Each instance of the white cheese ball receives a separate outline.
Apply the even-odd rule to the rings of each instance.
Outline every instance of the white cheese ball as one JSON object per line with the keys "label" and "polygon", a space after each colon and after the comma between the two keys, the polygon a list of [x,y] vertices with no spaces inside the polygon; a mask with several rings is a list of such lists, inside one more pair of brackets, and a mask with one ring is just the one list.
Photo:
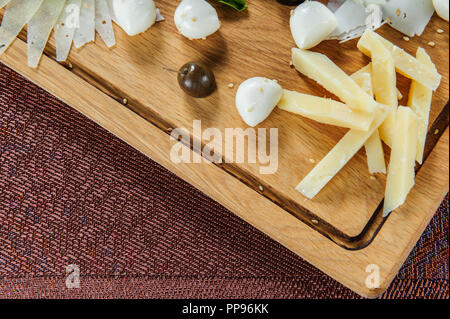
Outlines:
{"label": "white cheese ball", "polygon": [[146,31],[148,29],[156,22],[156,8],[153,0],[109,0],[109,4],[112,18],[128,35],[133,36]]}
{"label": "white cheese ball", "polygon": [[216,32],[220,27],[220,23],[217,12],[214,7],[204,0],[182,0],[176,10],[174,16],[174,22],[179,32],[184,36],[190,39],[202,39]]}
{"label": "white cheese ball", "polygon": [[261,77],[256,77],[244,81],[239,87],[236,94],[236,106],[240,115],[246,124],[252,127],[256,126],[265,120],[271,113],[281,99],[283,91],[281,87],[276,81]]}
{"label": "white cheese ball", "polygon": [[449,0],[433,0],[433,5],[438,15],[443,19],[447,21],[449,21]]}
{"label": "white cheese ball", "polygon": [[290,24],[292,34],[297,46],[301,49],[309,49],[315,46],[328,37],[338,26],[338,21],[335,15],[322,3],[315,1],[306,1],[300,5],[291,13]]}

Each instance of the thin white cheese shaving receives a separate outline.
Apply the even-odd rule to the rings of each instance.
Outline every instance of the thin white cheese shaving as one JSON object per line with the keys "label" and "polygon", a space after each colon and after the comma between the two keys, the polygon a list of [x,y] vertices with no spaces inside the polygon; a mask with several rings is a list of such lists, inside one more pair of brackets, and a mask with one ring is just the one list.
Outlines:
{"label": "thin white cheese shaving", "polygon": [[164,16],[162,16],[162,15],[159,8],[157,8],[156,11],[156,22],[160,22],[165,20]]}
{"label": "thin white cheese shaving", "polygon": [[110,47],[114,46],[116,43],[115,38],[109,7],[105,0],[96,0],[95,5],[95,10],[96,14],[95,19],[95,26],[96,30],[99,34],[107,46]]}
{"label": "thin white cheese shaving", "polygon": [[56,52],[56,61],[66,61],[71,47],[75,31],[79,24],[79,18],[81,7],[81,0],[67,0],[62,12],[55,26],[54,31],[55,42]]}
{"label": "thin white cheese shaving", "polygon": [[75,47],[79,48],[90,42],[95,41],[95,0],[83,0],[82,3],[80,12],[79,27],[76,31],[73,40]]}
{"label": "thin white cheese shaving", "polygon": [[44,1],[37,12],[29,22],[27,26],[28,63],[29,67],[37,67],[50,34],[64,6],[65,1],[57,0],[44,0]]}
{"label": "thin white cheese shaving", "polygon": [[409,0],[390,0],[382,7],[385,18],[389,19],[389,25],[395,29],[411,37],[418,35],[420,36],[429,22],[434,12],[434,8],[431,0],[417,0],[413,1]]}
{"label": "thin white cheese shaving", "polygon": [[36,0],[32,1],[26,0],[10,0],[6,6],[2,22],[0,29],[0,55],[5,51],[14,40],[25,25],[28,23],[39,8],[42,3],[42,0]]}
{"label": "thin white cheese shaving", "polygon": [[335,15],[338,20],[338,26],[334,32],[329,37],[329,39],[336,39],[344,42],[361,36],[367,28],[375,30],[382,26],[384,24],[382,16],[382,11],[380,6],[376,4],[369,4],[366,6],[364,2],[360,1],[347,0],[335,11]]}

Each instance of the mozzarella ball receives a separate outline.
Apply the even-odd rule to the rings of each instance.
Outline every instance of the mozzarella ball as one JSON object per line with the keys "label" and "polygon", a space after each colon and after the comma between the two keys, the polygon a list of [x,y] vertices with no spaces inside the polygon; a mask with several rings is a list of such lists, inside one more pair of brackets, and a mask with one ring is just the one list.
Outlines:
{"label": "mozzarella ball", "polygon": [[328,37],[338,26],[338,21],[334,14],[322,3],[315,1],[306,1],[293,10],[291,14],[290,23],[291,31],[294,39],[297,45],[300,49],[309,49],[315,46]]}
{"label": "mozzarella ball", "polygon": [[174,22],[179,32],[184,36],[190,39],[202,39],[216,32],[220,27],[220,23],[217,12],[214,7],[204,0],[182,0],[176,10],[174,16]]}
{"label": "mozzarella ball", "polygon": [[449,0],[433,0],[433,5],[438,15],[443,19],[447,21],[449,21]]}
{"label": "mozzarella ball", "polygon": [[156,8],[153,0],[109,0],[109,2],[112,18],[128,35],[133,36],[146,31],[148,29],[156,22]]}
{"label": "mozzarella ball", "polygon": [[246,124],[252,127],[256,126],[265,120],[269,116],[280,100],[282,96],[282,88],[276,81],[261,77],[256,77],[244,81],[239,87],[236,94],[236,106],[240,115]]}

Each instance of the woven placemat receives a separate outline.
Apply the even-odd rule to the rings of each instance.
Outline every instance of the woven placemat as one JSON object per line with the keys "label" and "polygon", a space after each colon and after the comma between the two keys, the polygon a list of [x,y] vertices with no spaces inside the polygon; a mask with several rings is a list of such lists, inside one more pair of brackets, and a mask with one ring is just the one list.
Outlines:
{"label": "woven placemat", "polygon": [[[0,298],[70,298],[74,297],[95,298],[318,298],[323,297],[354,298],[358,296],[257,230],[170,172],[133,149],[66,105],[0,63]],[[436,215],[383,298],[449,298],[448,194]],[[80,289],[66,288],[66,265],[76,264],[80,270]]]}

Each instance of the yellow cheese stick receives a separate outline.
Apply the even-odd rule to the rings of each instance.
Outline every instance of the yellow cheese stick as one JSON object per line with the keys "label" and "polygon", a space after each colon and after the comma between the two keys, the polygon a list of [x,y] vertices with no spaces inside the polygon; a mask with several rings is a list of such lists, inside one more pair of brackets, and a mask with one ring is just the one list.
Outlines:
{"label": "yellow cheese stick", "polygon": [[298,185],[296,189],[308,198],[314,198],[325,186],[349,161],[364,145],[376,130],[385,120],[392,110],[391,108],[380,104],[375,111],[375,118],[369,130],[368,131],[350,130],[336,145],[316,166]]}
{"label": "yellow cheese stick", "polygon": [[375,108],[376,103],[373,98],[364,92],[348,75],[326,56],[322,54],[310,51],[293,48],[292,51],[292,60],[295,67],[298,71],[317,82],[326,89],[341,99],[345,103],[356,110],[364,111],[369,113],[373,113]]}
{"label": "yellow cheese stick", "polygon": [[372,32],[367,37],[367,41],[371,51],[372,63],[373,89],[376,101],[382,104],[392,107],[393,111],[388,117],[379,130],[380,136],[385,143],[390,146],[392,145],[392,137],[395,131],[395,115],[398,104],[398,96],[396,84],[396,74],[394,62],[392,56],[378,38],[370,35],[376,35]]}
{"label": "yellow cheese stick", "polygon": [[[372,63],[369,63],[369,64],[352,74],[351,76],[355,81],[355,76],[359,76],[360,74],[367,73],[371,74],[372,72]],[[399,89],[397,88],[398,99],[399,101],[403,99],[403,95]],[[372,94],[373,96],[373,91]],[[371,89],[372,91],[372,88]]]}
{"label": "yellow cheese stick", "polygon": [[371,174],[380,173],[386,174],[386,165],[383,148],[381,141],[378,128],[367,141],[365,144],[365,148],[367,157],[369,171]]}
{"label": "yellow cheese stick", "polygon": [[318,122],[342,127],[366,131],[369,129],[374,117],[372,114],[353,110],[345,104],[330,99],[318,97],[293,91],[285,90],[284,89],[282,97],[278,104],[280,109],[300,115]]}
{"label": "yellow cheese stick", "polygon": [[[383,149],[378,129],[377,129],[368,140],[365,144],[366,153],[369,172],[372,174],[379,173],[386,173],[386,166]],[[371,68],[370,64],[369,67],[365,67],[362,69],[355,73],[351,76],[360,87],[364,89],[369,95],[373,95],[372,85]],[[367,73],[361,72],[361,70],[365,70],[370,71]]]}
{"label": "yellow cheese stick", "polygon": [[439,87],[442,78],[435,68],[433,68],[410,55],[400,48],[374,32],[368,29],[361,37],[358,43],[358,48],[367,56],[371,57],[371,43],[370,38],[374,37],[381,41],[385,47],[389,50],[392,55],[397,71],[401,74],[409,78],[419,82],[430,89],[435,90]]}
{"label": "yellow cheese stick", "polygon": [[[418,117],[419,119],[419,131],[417,149],[416,161],[421,164],[423,163],[424,149],[428,130],[429,118],[432,100],[433,91],[427,87],[416,81],[413,81],[411,87],[409,95],[409,99],[408,104]],[[419,48],[416,55],[418,60],[430,66],[431,67],[435,68],[434,64],[432,63],[431,59],[423,48]]]}
{"label": "yellow cheese stick", "polygon": [[393,139],[392,149],[390,162],[388,170],[383,216],[386,216],[405,202],[408,194],[414,185],[415,171],[415,160],[417,151],[418,129],[418,116],[408,107],[399,107],[396,117],[396,133]]}

